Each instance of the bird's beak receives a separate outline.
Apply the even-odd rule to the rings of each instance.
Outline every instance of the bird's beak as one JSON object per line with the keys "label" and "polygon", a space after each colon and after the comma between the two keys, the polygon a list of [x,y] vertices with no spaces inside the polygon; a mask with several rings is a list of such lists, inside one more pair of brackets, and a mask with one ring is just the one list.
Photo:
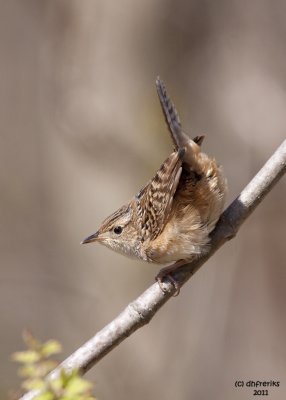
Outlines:
{"label": "bird's beak", "polygon": [[93,242],[97,240],[99,234],[98,230],[97,232],[89,236],[82,241],[81,244],[85,244]]}

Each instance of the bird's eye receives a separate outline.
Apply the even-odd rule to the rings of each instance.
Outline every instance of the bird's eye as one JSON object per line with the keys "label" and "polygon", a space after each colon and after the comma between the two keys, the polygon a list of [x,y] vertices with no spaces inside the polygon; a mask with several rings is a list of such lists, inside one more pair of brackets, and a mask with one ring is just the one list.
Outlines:
{"label": "bird's eye", "polygon": [[115,226],[113,230],[115,234],[119,234],[118,235],[122,233],[123,228],[120,226]]}

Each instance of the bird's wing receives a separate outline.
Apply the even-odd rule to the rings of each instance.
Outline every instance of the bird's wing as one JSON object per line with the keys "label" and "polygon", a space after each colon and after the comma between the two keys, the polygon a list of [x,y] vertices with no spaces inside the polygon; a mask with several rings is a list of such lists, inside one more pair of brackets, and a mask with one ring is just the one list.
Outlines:
{"label": "bird's wing", "polygon": [[142,233],[142,241],[148,239],[153,240],[161,233],[165,226],[171,211],[173,199],[179,182],[182,170],[182,158],[184,154],[184,149],[174,152],[167,158],[151,181],[140,191],[136,197],[138,219],[140,222],[140,229]]}

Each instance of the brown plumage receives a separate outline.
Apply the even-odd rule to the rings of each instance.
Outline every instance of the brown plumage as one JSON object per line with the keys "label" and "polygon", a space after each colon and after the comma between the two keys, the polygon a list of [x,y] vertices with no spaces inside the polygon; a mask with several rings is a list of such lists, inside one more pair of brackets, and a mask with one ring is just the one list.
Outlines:
{"label": "brown plumage", "polygon": [[[209,157],[200,150],[204,137],[199,135],[192,140],[183,132],[178,114],[166,91],[163,83],[158,77],[156,81],[157,90],[162,108],[174,145],[174,150],[161,166],[155,175],[139,193],[126,205],[122,207],[104,221],[97,232],[85,239],[82,243],[99,242],[116,251],[149,262],[159,264],[173,263],[172,265],[162,269],[156,278],[161,286],[162,279],[179,266],[204,252],[209,242],[209,234],[214,228],[223,209],[226,187],[225,180],[222,175],[221,170],[214,159]],[[173,278],[169,276],[172,281],[176,285]]]}

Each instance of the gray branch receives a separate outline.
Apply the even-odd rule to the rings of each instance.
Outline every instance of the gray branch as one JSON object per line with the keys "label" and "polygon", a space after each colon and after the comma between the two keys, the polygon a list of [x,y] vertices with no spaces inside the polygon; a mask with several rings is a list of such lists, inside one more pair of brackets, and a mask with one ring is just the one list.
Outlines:
{"label": "gray branch", "polygon": [[[149,323],[158,310],[174,295],[175,289],[171,282],[164,283],[164,294],[156,282],[140,296],[126,307],[117,317],[71,355],[64,361],[53,371],[48,375],[47,379],[52,380],[56,378],[62,369],[69,371],[76,369],[83,374],[87,371],[108,353],[139,328]],[[286,170],[286,139],[266,163],[263,167],[239,195],[223,213],[215,229],[212,234],[211,244],[207,253],[202,257],[197,259],[181,268],[172,274],[175,279],[182,285],[227,241],[234,237],[243,223],[249,216],[278,181],[282,177]],[[31,400],[40,392],[32,391],[20,398],[23,400]]]}

